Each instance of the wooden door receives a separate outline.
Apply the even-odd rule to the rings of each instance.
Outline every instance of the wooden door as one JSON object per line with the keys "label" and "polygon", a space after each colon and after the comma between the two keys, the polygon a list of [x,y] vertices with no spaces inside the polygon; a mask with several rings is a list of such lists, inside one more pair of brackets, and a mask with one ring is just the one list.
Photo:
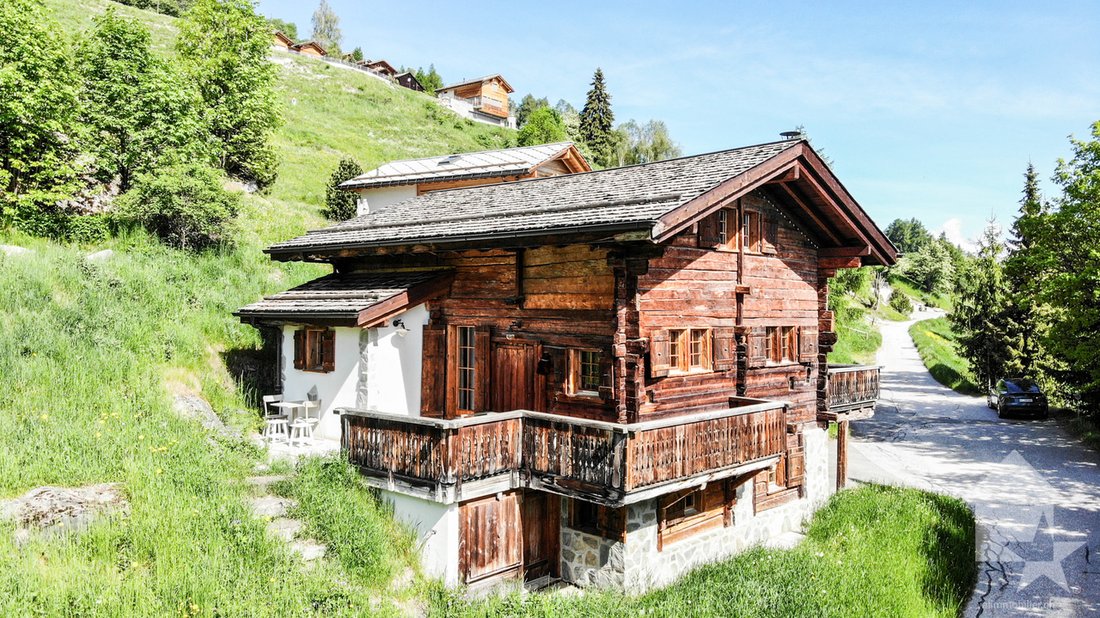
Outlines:
{"label": "wooden door", "polygon": [[560,539],[559,526],[561,514],[558,496],[543,492],[527,491],[523,497],[523,527],[524,577],[525,581],[531,581],[547,576],[557,577],[559,569],[559,551]]}
{"label": "wooden door", "polygon": [[468,584],[497,575],[517,576],[522,566],[521,514],[520,493],[515,491],[484,497],[460,505],[460,533],[459,566],[464,582]]}
{"label": "wooden door", "polygon": [[493,362],[492,407],[493,411],[503,412],[515,410],[542,410],[541,397],[543,386],[543,376],[539,376],[536,371],[540,350],[538,342],[515,339],[501,339],[494,342]]}

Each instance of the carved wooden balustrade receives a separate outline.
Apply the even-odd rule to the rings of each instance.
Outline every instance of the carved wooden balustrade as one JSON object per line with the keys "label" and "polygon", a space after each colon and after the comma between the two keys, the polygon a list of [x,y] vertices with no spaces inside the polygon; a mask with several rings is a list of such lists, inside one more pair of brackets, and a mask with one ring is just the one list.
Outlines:
{"label": "carved wooden balustrade", "polygon": [[860,409],[872,409],[880,396],[880,367],[859,365],[830,365],[826,372],[825,395],[825,404],[828,412],[833,414]]}
{"label": "carved wooden balustrade", "polygon": [[482,414],[449,420],[397,416],[351,409],[343,409],[343,449],[373,485],[449,503],[516,487],[532,487],[612,505],[624,504],[695,483],[765,467],[781,455],[786,446],[786,407],[783,403],[731,397],[729,408],[630,424],[620,424],[528,411]]}

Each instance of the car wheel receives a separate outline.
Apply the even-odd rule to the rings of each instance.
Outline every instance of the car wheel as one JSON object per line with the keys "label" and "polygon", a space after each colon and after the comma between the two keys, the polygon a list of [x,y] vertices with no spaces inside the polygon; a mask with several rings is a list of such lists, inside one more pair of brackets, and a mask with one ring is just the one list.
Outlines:
{"label": "car wheel", "polygon": [[997,407],[993,402],[992,397],[988,396],[987,397],[987,407],[991,409],[997,409]]}
{"label": "car wheel", "polygon": [[1003,419],[1005,418],[1005,413],[1002,407],[998,405],[996,408],[997,412],[998,418]]}

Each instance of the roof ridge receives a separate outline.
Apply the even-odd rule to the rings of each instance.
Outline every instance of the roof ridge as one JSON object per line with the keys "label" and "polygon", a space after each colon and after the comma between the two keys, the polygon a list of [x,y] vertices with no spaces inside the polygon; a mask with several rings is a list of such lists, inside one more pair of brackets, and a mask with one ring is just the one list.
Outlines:
{"label": "roof ridge", "polygon": [[383,163],[370,171],[376,170],[386,165],[403,162],[410,162],[423,161],[456,155],[464,156],[500,152],[535,149],[544,147],[561,145],[566,147],[576,145],[576,143],[570,140],[527,146],[514,146],[506,148],[490,149],[475,151],[454,152],[450,153],[424,156],[415,158],[399,159]]}

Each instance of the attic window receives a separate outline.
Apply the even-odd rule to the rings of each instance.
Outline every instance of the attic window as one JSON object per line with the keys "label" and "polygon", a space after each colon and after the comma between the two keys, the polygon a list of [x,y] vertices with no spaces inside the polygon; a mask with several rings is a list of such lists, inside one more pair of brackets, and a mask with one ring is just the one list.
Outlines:
{"label": "attic window", "polygon": [[448,165],[457,162],[461,155],[457,154],[453,154],[448,156],[439,162],[439,165]]}

